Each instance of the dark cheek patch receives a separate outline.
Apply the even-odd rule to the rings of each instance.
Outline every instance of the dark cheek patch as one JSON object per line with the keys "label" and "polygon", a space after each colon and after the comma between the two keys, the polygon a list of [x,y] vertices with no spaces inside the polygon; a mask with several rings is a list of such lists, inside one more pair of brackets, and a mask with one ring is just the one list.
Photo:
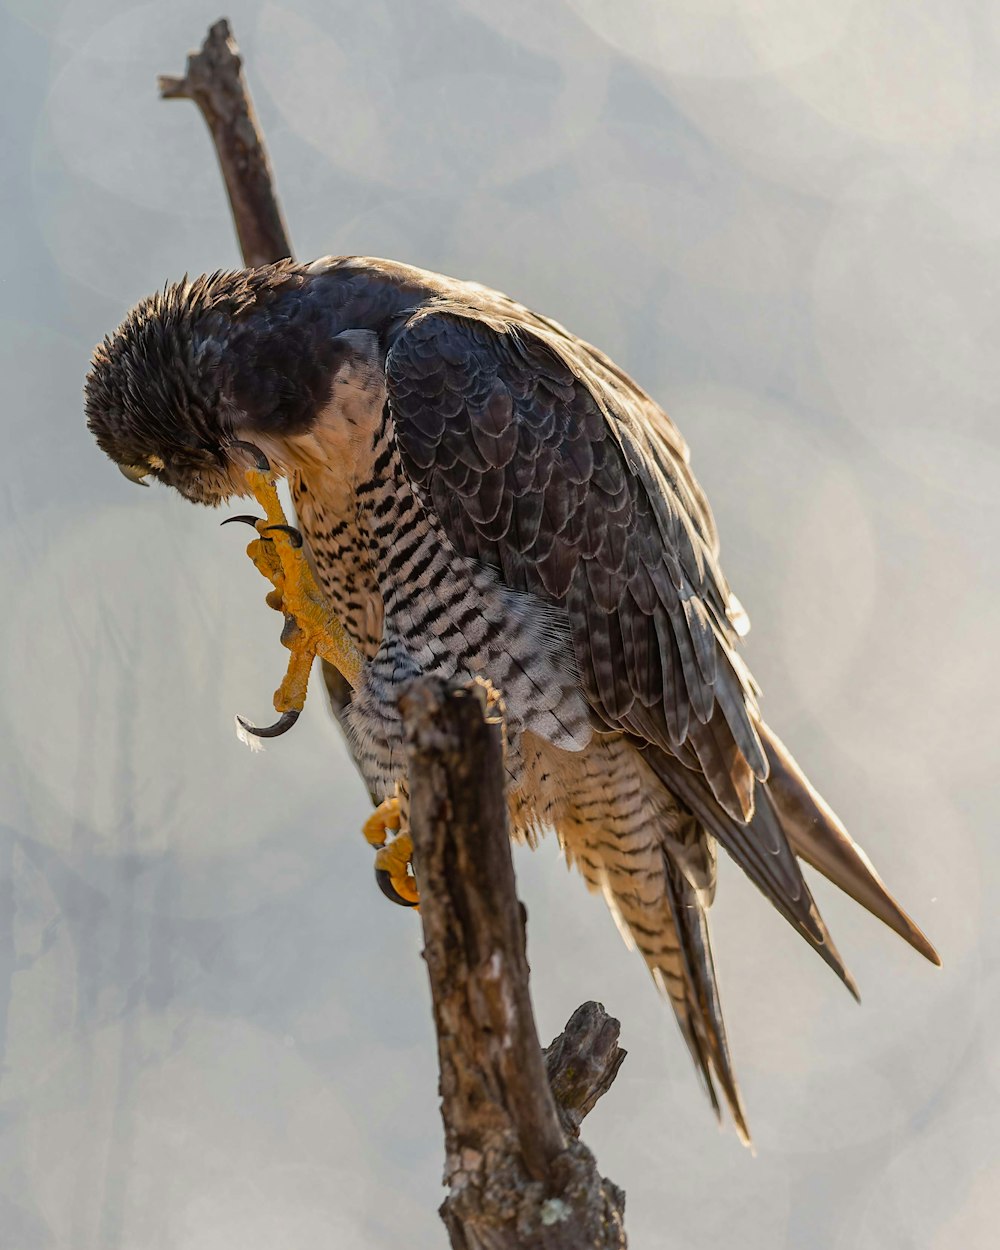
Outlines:
{"label": "dark cheek patch", "polygon": [[327,402],[333,377],[350,352],[349,344],[337,339],[326,322],[318,320],[302,324],[295,318],[277,320],[270,312],[253,319],[230,343],[229,352],[234,363],[228,395],[235,407],[246,414],[247,427],[279,437],[289,437],[307,430],[316,414]]}

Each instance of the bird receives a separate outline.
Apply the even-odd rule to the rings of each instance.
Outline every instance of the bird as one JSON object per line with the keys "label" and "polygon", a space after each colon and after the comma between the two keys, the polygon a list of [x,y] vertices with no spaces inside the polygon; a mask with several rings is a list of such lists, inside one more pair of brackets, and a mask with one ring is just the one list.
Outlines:
{"label": "bird", "polygon": [[[187,277],[140,301],[95,350],[85,385],[86,421],[99,446],[132,482],[160,481],[193,502],[216,506],[235,496],[256,495],[266,510],[248,551],[276,588],[268,602],[286,611],[286,633],[313,640],[293,658],[275,726],[245,730],[269,736],[285,730],[301,708],[312,654],[319,653],[344,673],[353,691],[342,712],[354,758],[378,808],[364,832],[379,850],[383,886],[402,903],[418,901],[407,870],[405,766],[398,698],[404,684],[420,674],[487,681],[503,695],[511,836],[533,844],[550,830],[591,891],[600,894],[669,1002],[717,1117],[725,1105],[741,1141],[752,1142],[722,1013],[709,926],[720,846],[857,997],[857,989],[816,906],[799,861],[818,870],[936,965],[936,949],[888,892],[872,864],[760,714],[760,691],[738,649],[750,623],[722,572],[717,528],[682,435],[662,407],[606,355],[554,321],[485,286],[375,257],[339,256]],[[288,525],[274,491],[274,477],[287,478],[298,523]]]}

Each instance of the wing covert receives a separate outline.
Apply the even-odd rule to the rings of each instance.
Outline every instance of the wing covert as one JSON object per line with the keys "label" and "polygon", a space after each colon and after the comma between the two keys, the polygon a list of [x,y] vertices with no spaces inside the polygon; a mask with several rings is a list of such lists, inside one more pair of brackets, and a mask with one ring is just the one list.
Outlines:
{"label": "wing covert", "polygon": [[687,465],[683,444],[662,411],[604,358],[551,323],[431,308],[419,311],[398,329],[387,346],[386,373],[390,410],[405,471],[439,518],[446,534],[461,552],[499,569],[506,584],[533,593],[566,608],[586,697],[599,723],[655,744],[704,774],[720,804],[737,820],[746,820],[753,811],[754,779],[767,776],[767,761],[756,731],[755,688],[733,649],[737,636],[729,615],[734,601],[717,563],[711,515]]}

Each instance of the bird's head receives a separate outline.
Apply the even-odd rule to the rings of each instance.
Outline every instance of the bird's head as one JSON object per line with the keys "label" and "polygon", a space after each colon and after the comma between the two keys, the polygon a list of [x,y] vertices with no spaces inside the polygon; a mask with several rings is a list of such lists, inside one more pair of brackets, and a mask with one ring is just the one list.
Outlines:
{"label": "bird's head", "polygon": [[316,290],[316,278],[304,267],[286,261],[264,268],[220,273],[174,284],[135,305],[121,325],[96,348],[85,384],[86,422],[101,448],[131,481],[160,480],[190,500],[215,506],[232,495],[245,493],[244,473],[253,459],[241,443],[276,444],[307,429],[327,399],[339,352],[331,301]]}

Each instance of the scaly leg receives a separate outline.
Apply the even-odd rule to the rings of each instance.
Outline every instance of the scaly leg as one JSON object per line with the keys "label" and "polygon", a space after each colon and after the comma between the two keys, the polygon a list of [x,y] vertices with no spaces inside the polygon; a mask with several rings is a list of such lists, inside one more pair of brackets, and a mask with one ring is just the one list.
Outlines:
{"label": "scaly leg", "polygon": [[285,624],[280,639],[291,654],[285,677],[274,696],[274,708],[282,715],[272,727],[258,728],[239,718],[244,732],[260,737],[278,736],[294,724],[304,705],[313,658],[318,655],[334,665],[353,687],[357,687],[364,659],[318,585],[305,558],[301,533],[287,523],[266,457],[250,444],[241,445],[255,457],[255,467],[246,472],[247,487],[266,512],[264,519],[245,516],[229,518],[253,524],[259,536],[248,545],[247,552],[256,567],[273,586],[266,598],[268,605],[284,614]]}
{"label": "scaly leg", "polygon": [[376,848],[384,847],[387,840],[387,833],[398,833],[401,821],[400,801],[398,795],[383,800],[367,819],[363,826],[363,833],[369,844]]}
{"label": "scaly leg", "polygon": [[[304,705],[313,660],[318,654],[336,667],[354,689],[358,685],[364,658],[329,604],[304,557],[302,534],[287,522],[267,459],[253,444],[238,444],[254,457],[254,467],[246,472],[247,487],[265,511],[265,517],[239,516],[228,519],[254,525],[259,536],[248,544],[247,552],[255,566],[274,587],[265,598],[269,606],[285,615],[281,641],[291,654],[286,674],[274,697],[274,708],[281,714],[276,724],[261,729],[238,717],[243,732],[259,737],[275,737],[287,731],[296,721]],[[408,833],[398,833],[387,846],[387,832],[400,830],[402,818],[399,797],[385,799],[365,823],[363,833],[372,846],[379,848],[375,858],[376,879],[384,894],[397,903],[415,907],[419,899],[411,871],[412,842]]]}
{"label": "scaly leg", "polygon": [[[419,896],[412,872],[413,845],[409,832],[400,832],[402,817],[399,794],[382,801],[365,823],[363,829],[364,835],[371,845],[379,848],[375,857],[375,875],[381,891],[393,901],[405,906],[418,907]],[[387,844],[388,832],[395,832],[396,836]]]}

